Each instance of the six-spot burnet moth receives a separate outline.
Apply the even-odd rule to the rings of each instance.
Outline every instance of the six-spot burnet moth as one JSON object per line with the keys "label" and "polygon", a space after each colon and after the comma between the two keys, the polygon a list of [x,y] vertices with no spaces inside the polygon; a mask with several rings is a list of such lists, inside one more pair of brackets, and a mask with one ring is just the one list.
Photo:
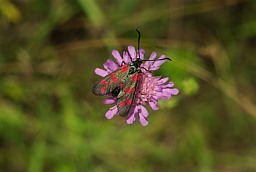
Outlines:
{"label": "six-spot burnet moth", "polygon": [[[109,74],[106,76],[101,80],[92,88],[92,92],[96,95],[108,95],[112,96],[116,98],[116,103],[118,110],[118,114],[119,114],[124,117],[126,117],[130,112],[135,102],[135,98],[138,93],[137,89],[140,84],[140,81],[141,65],[143,61],[152,61],[167,60],[171,60],[170,58],[166,58],[155,60],[142,60],[139,56],[134,62],[130,56],[131,62],[127,63],[129,64],[122,63],[123,65],[113,72]],[[140,36],[141,36],[140,32],[136,29],[138,33],[138,53],[140,57],[139,49],[140,45]]]}

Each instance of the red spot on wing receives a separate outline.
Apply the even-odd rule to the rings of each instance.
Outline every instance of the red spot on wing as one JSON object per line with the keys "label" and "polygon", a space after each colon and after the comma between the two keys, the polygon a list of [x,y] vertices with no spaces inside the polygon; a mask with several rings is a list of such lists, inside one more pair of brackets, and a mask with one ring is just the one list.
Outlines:
{"label": "red spot on wing", "polygon": [[126,88],[124,91],[127,93],[131,92],[130,91],[130,88]]}
{"label": "red spot on wing", "polygon": [[113,73],[111,74],[112,78],[111,77],[112,82],[116,83],[115,82],[117,81],[115,73]]}
{"label": "red spot on wing", "polygon": [[118,85],[120,87],[122,87],[124,85],[121,81]]}
{"label": "red spot on wing", "polygon": [[101,83],[102,85],[106,85],[107,84],[106,80],[102,80]]}
{"label": "red spot on wing", "polygon": [[139,74],[137,73],[133,75],[132,80],[133,82],[137,81],[138,78],[139,80]]}
{"label": "red spot on wing", "polygon": [[122,107],[124,107],[126,103],[125,102],[121,102],[119,106]]}
{"label": "red spot on wing", "polygon": [[124,73],[128,70],[128,66],[129,65],[125,64],[121,67],[121,72]]}
{"label": "red spot on wing", "polygon": [[126,99],[126,103],[129,105],[133,104],[131,103],[133,102],[129,99]]}
{"label": "red spot on wing", "polygon": [[112,82],[116,83],[115,82],[118,80],[116,78],[112,78]]}
{"label": "red spot on wing", "polygon": [[124,91],[127,93],[134,93],[135,92],[135,88],[134,87],[132,88],[126,88]]}
{"label": "red spot on wing", "polygon": [[104,93],[106,88],[105,86],[102,86],[101,91],[101,93]]}

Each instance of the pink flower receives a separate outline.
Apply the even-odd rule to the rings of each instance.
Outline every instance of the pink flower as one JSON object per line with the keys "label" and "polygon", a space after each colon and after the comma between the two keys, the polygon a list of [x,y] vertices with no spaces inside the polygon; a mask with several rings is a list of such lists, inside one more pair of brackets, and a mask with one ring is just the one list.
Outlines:
{"label": "pink flower", "polygon": [[[142,126],[148,125],[148,121],[147,118],[149,114],[145,107],[147,101],[153,110],[158,110],[158,100],[162,98],[166,99],[170,99],[172,95],[176,95],[180,92],[177,88],[173,88],[174,84],[173,82],[168,82],[169,78],[154,77],[150,72],[159,69],[160,67],[166,60],[161,60],[157,61],[146,61],[143,65],[141,63],[140,84],[136,91],[135,104],[133,108],[128,115],[126,120],[127,124],[131,124],[135,121],[137,116]],[[122,57],[117,50],[113,50],[112,53],[113,57],[117,60],[117,65],[112,59],[108,59],[104,65],[104,69],[95,68],[95,73],[100,76],[104,77],[113,72],[117,69],[123,65],[123,63],[128,63],[132,61],[136,61],[137,58],[144,59],[144,55],[145,51],[143,49],[139,50],[140,55],[139,56],[133,46],[128,46],[128,52],[124,51]],[[118,109],[116,105],[108,110],[105,116],[108,120],[114,117],[112,116],[118,115]],[[109,96],[104,100],[103,104],[116,104],[116,97],[111,96],[107,95]],[[149,60],[155,60],[157,53],[153,52],[150,56]],[[157,59],[166,58],[164,54]]]}

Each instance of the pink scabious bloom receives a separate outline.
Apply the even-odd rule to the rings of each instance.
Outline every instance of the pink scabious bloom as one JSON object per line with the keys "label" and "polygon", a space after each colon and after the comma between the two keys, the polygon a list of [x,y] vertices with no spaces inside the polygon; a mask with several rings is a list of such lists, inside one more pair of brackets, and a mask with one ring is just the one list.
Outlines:
{"label": "pink scabious bloom", "polygon": [[[160,60],[158,61],[147,61],[143,64],[141,64],[141,69],[139,85],[136,91],[135,101],[135,105],[131,111],[128,115],[126,120],[127,124],[131,124],[135,121],[137,116],[142,126],[148,125],[148,121],[147,118],[149,114],[145,107],[147,101],[153,110],[158,110],[158,100],[162,98],[166,99],[170,99],[172,95],[176,95],[180,92],[177,88],[173,88],[174,84],[173,82],[168,82],[169,78],[167,77],[163,78],[159,77],[155,77],[149,72],[159,69],[160,67],[166,60]],[[139,50],[139,56],[138,54],[133,46],[128,46],[128,52],[124,51],[122,57],[117,50],[113,50],[112,53],[113,56],[117,62],[117,65],[112,59],[108,59],[104,65],[103,64],[105,70],[97,68],[95,69],[95,73],[100,76],[104,77],[113,72],[123,65],[124,63],[128,63],[132,61],[136,61],[138,57],[139,58],[144,59],[144,55],[145,51],[143,49]],[[114,117],[112,116],[118,115],[118,109],[116,105],[108,110],[105,115],[108,120]],[[103,104],[116,104],[116,98],[108,95],[108,97],[104,100]],[[155,60],[157,55],[156,51],[151,53],[149,60]],[[157,59],[166,58],[164,54]]]}

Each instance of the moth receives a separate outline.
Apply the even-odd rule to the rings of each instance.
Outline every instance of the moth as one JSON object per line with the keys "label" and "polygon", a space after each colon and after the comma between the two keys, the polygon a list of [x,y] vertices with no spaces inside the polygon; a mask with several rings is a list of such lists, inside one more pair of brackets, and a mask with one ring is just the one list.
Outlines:
{"label": "moth", "polygon": [[92,92],[96,95],[109,95],[109,94],[116,98],[116,103],[118,110],[118,112],[121,116],[126,117],[129,113],[135,100],[135,98],[137,91],[138,86],[140,82],[140,71],[141,73],[140,67],[142,60],[140,59],[135,60],[137,61],[132,61],[127,64],[125,64],[119,68],[115,71],[105,77],[101,80],[92,88]]}
{"label": "moth", "polygon": [[[130,112],[132,109],[133,105],[135,105],[135,99],[138,93],[138,88],[141,83],[141,65],[143,61],[150,61],[167,60],[171,60],[170,58],[166,58],[155,60],[142,60],[140,57],[140,53],[139,54],[138,52],[139,56],[134,62],[130,56],[131,62],[127,63],[128,64],[122,63],[123,65],[118,68],[118,69],[104,77],[102,80],[98,81],[92,89],[92,92],[96,95],[108,95],[112,96],[116,98],[116,103],[118,110],[119,115],[124,117],[128,116]],[[137,31],[139,35],[138,40],[138,49],[139,51],[140,33],[138,30],[135,30]]]}

